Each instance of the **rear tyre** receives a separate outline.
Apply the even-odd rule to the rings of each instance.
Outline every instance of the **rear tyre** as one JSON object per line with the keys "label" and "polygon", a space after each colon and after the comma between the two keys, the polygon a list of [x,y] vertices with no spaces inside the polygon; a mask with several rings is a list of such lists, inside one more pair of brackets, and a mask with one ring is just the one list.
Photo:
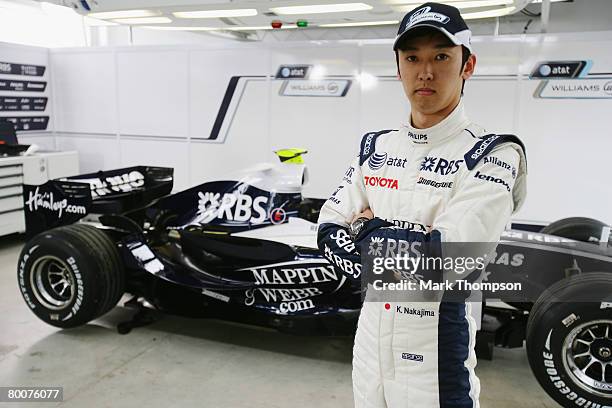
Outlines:
{"label": "rear tyre", "polygon": [[114,242],[101,230],[85,224],[76,224],[57,228],[41,233],[26,243],[20,255],[18,266],[18,281],[21,292],[30,309],[42,320],[51,325],[63,328],[75,327],[86,323],[106,313],[115,306],[123,294],[125,285],[123,266]]}
{"label": "rear tyre", "polygon": [[594,219],[583,217],[572,217],[556,221],[548,225],[541,230],[541,233],[557,236],[583,242],[599,243],[602,233],[602,228],[608,226],[605,223]]}
{"label": "rear tyre", "polygon": [[612,273],[589,273],[583,275],[573,276],[556,283],[543,293],[534,306],[530,314],[527,326],[527,355],[532,370],[537,380],[549,395],[564,407],[605,406],[612,406]]}

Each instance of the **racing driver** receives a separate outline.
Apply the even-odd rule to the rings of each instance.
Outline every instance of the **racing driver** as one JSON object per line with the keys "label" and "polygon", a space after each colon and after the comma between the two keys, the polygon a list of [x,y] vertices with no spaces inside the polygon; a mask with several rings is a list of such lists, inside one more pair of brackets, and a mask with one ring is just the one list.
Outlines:
{"label": "racing driver", "polygon": [[[525,196],[526,159],[523,146],[517,136],[490,134],[467,119],[462,100],[464,82],[473,74],[477,62],[470,43],[471,32],[457,9],[449,5],[426,3],[407,14],[401,22],[394,45],[399,78],[412,109],[408,121],[397,129],[367,133],[361,140],[358,154],[346,172],[341,184],[323,206],[319,218],[318,246],[327,260],[358,282],[362,275],[359,245],[375,237],[394,237],[408,241],[471,242],[491,243],[493,249],[512,214],[520,208]],[[353,353],[353,393],[356,407],[419,407],[467,408],[479,406],[479,381],[474,372],[476,361],[474,350],[476,325],[469,302],[435,301],[413,305],[420,310],[429,309],[427,313],[410,313],[410,297],[400,304],[368,301],[369,287],[359,318]]]}

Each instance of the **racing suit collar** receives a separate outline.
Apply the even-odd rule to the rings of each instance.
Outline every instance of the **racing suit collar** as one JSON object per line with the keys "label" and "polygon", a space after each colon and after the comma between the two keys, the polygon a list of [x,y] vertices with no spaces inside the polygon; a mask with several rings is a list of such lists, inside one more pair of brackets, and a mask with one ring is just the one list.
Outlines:
{"label": "racing suit collar", "polygon": [[402,125],[402,129],[413,143],[417,145],[430,145],[439,143],[458,133],[469,125],[469,121],[464,110],[463,102],[461,99],[457,106],[447,117],[437,124],[429,128],[419,129],[413,127],[411,123],[405,124]]}

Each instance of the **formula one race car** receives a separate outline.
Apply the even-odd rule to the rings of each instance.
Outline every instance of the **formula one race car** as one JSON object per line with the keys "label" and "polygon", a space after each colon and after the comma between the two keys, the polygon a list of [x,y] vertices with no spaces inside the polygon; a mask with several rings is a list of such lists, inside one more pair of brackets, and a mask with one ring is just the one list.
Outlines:
{"label": "formula one race car", "polygon": [[[127,292],[142,305],[165,312],[194,317],[213,317],[265,326],[296,333],[353,334],[361,304],[361,286],[322,257],[316,245],[316,220],[324,199],[303,198],[302,191],[307,175],[300,148],[278,151],[281,163],[258,166],[228,180],[208,182],[172,195],[173,171],[168,168],[138,166],[49,181],[40,186],[23,186],[28,240],[21,253],[18,265],[19,288],[27,304],[40,319],[59,328],[80,326],[110,311]],[[530,228],[506,230],[484,273],[491,279],[508,273],[539,298],[505,300],[511,307],[485,306],[478,347],[481,356],[491,357],[492,346],[521,347],[526,338],[528,357],[535,375],[549,394],[561,404],[583,406],[612,405],[612,250],[609,244],[610,227],[597,221],[575,217],[549,225],[540,231]],[[585,301],[576,301],[584,292],[590,295]]]}

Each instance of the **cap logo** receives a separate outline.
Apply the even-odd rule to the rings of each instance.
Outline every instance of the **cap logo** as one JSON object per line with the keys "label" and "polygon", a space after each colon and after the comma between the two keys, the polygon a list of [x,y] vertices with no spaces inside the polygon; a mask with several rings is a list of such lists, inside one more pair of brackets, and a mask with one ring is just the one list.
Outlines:
{"label": "cap logo", "polygon": [[450,19],[449,17],[443,14],[434,12],[430,12],[431,8],[430,6],[426,6],[414,12],[411,16],[405,28],[405,30],[420,22],[425,21],[435,21],[441,24],[446,24]]}

